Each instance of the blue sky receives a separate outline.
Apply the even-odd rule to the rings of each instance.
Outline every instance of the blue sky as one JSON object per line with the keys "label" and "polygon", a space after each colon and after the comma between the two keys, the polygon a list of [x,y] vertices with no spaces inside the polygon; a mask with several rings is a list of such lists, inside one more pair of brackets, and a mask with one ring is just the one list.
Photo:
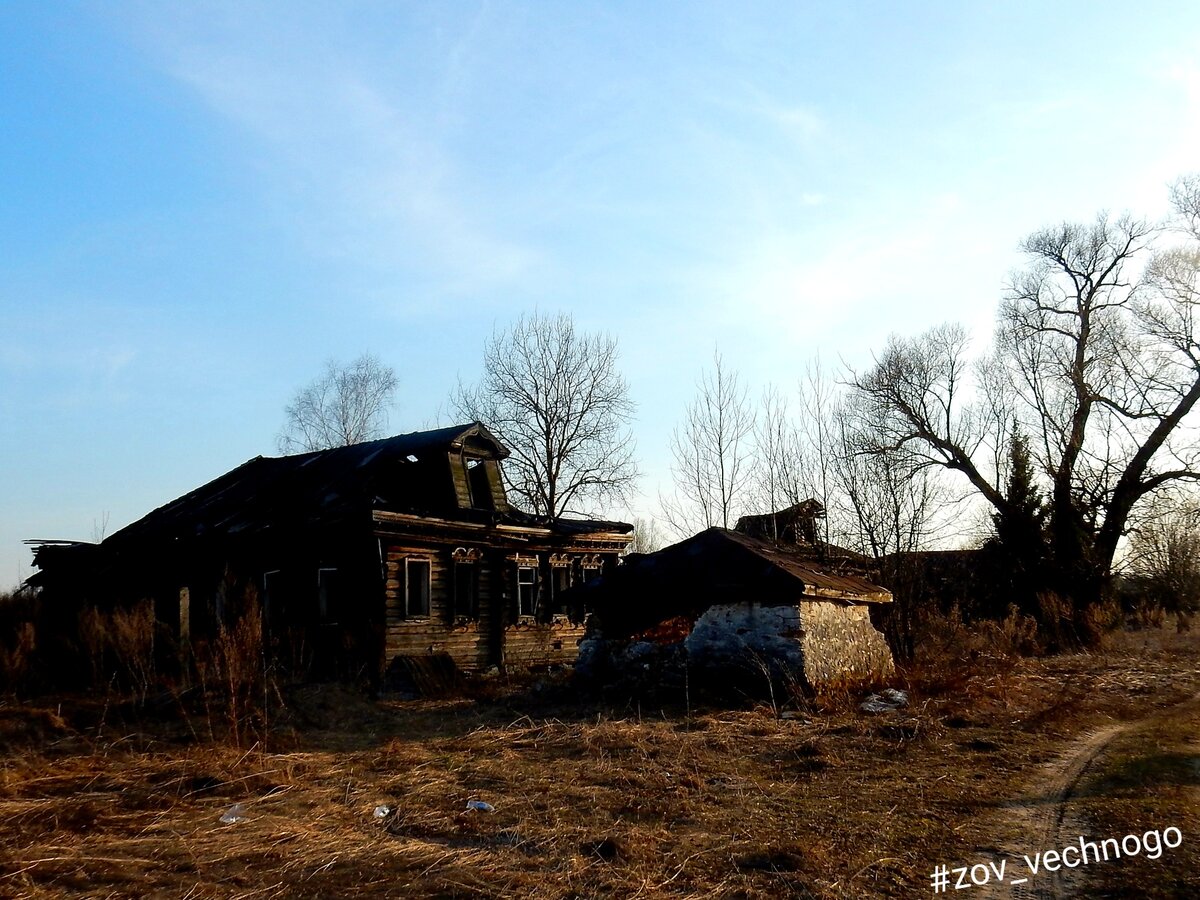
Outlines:
{"label": "blue sky", "polygon": [[984,342],[1020,237],[1042,225],[1107,209],[1163,214],[1168,180],[1200,167],[1200,5],[1112,3],[794,3],[3,3],[0,8],[0,589],[32,573],[24,538],[88,538],[107,514],[111,531],[255,455],[273,453],[285,402],[332,357],[348,360],[368,350],[396,369],[402,382],[392,431],[432,425],[457,377],[474,378],[485,336],[526,310],[571,311],[581,326],[613,332],[640,411],[636,428],[647,509],[667,475],[667,439],[715,345],[751,384],[793,385],[811,356],[863,364],[891,332],[912,333],[950,319],[967,322]]}

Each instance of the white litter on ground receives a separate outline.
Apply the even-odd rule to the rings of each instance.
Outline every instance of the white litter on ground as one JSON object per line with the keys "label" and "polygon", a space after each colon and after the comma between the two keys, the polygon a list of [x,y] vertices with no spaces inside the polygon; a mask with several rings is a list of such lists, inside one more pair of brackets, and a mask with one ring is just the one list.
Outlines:
{"label": "white litter on ground", "polygon": [[887,688],[878,694],[870,694],[860,705],[860,709],[865,712],[872,713],[883,713],[892,712],[907,706],[909,702],[907,692],[891,688]]}

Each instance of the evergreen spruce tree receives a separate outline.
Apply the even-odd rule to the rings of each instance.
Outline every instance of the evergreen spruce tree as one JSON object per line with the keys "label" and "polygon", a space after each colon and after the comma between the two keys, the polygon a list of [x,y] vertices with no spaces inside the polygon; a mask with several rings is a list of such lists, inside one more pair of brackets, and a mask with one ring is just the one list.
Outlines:
{"label": "evergreen spruce tree", "polygon": [[995,534],[993,542],[1000,592],[998,609],[993,610],[993,614],[1003,614],[1009,602],[1015,603],[1023,613],[1038,615],[1037,593],[1047,588],[1046,523],[1048,512],[1046,504],[1035,482],[1035,475],[1027,440],[1014,424],[1010,439],[1009,462],[1005,509],[992,515]]}

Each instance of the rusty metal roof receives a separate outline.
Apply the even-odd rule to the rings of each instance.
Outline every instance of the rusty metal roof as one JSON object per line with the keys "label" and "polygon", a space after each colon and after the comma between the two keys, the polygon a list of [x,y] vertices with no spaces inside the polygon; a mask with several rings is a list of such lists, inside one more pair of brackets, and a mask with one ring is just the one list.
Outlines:
{"label": "rusty metal roof", "polygon": [[[890,591],[872,583],[859,575],[843,571],[859,555],[836,548],[813,548],[775,543],[724,529],[711,529],[721,533],[721,536],[738,544],[750,552],[782,569],[804,584],[805,596],[839,599],[855,602],[890,602],[892,598]],[[822,552],[826,555],[825,561],[819,557]]]}

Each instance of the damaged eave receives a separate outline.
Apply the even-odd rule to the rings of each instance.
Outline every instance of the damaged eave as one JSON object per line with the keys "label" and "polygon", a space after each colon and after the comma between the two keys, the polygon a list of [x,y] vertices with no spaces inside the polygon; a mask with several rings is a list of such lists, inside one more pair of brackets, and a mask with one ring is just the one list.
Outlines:
{"label": "damaged eave", "polygon": [[[375,509],[372,513],[372,522],[380,526],[401,526],[407,530],[434,527],[440,530],[454,530],[474,534],[502,535],[511,540],[530,541],[542,541],[564,537],[551,528],[486,522],[473,522]],[[582,532],[568,536],[579,542],[595,542],[610,545],[615,549],[621,549],[633,540],[633,535],[616,532]]]}
{"label": "damaged eave", "polygon": [[391,524],[414,525],[431,524],[441,526],[447,526],[470,531],[485,531],[493,527],[487,524],[446,519],[432,516],[424,516],[398,513],[376,509],[372,511],[372,521],[378,524]]}
{"label": "damaged eave", "polygon": [[892,594],[887,591],[868,593],[852,592],[806,586],[803,596],[814,599],[828,599],[839,600],[851,603],[891,603],[893,599]]}

